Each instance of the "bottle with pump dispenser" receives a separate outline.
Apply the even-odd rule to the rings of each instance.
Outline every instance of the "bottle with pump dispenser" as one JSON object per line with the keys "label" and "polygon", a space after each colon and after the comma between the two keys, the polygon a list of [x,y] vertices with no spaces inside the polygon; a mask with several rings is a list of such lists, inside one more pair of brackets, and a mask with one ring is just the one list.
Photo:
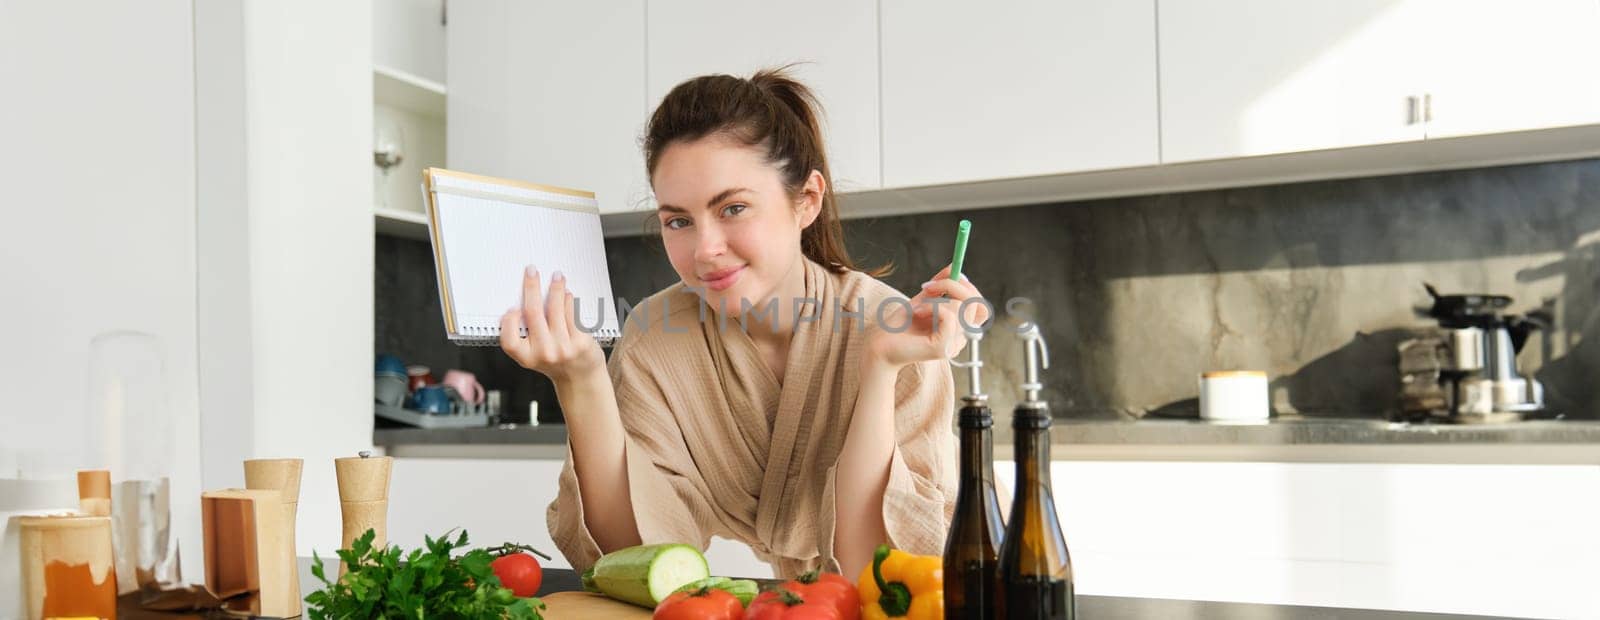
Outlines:
{"label": "bottle with pump dispenser", "polygon": [[943,561],[945,609],[945,618],[993,620],[996,616],[996,601],[1001,592],[998,577],[999,551],[1004,530],[993,474],[992,426],[993,420],[987,394],[983,393],[980,372],[982,364],[979,347],[983,333],[968,333],[968,358],[964,361],[951,361],[952,365],[966,369],[969,382],[968,393],[962,397],[962,407],[958,412],[960,474],[955,511],[946,542]]}
{"label": "bottle with pump dispenser", "polygon": [[1075,617],[1075,595],[1070,558],[1054,503],[1050,470],[1050,429],[1052,418],[1047,404],[1040,399],[1039,367],[1048,368],[1048,351],[1037,325],[1029,323],[1021,334],[1024,341],[1024,399],[1015,406],[1013,418],[1015,471],[1014,497],[1000,552],[1001,612],[995,616],[1012,620],[1069,620]]}

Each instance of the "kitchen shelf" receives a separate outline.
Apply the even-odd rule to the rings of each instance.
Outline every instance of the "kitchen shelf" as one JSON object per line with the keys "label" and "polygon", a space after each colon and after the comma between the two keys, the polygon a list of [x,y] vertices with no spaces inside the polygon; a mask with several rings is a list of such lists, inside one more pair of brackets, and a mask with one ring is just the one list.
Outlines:
{"label": "kitchen shelf", "polygon": [[376,234],[420,240],[426,240],[428,236],[428,227],[427,218],[425,214],[393,209],[374,208]]}
{"label": "kitchen shelf", "polygon": [[376,103],[411,111],[431,118],[444,119],[446,114],[446,87],[436,82],[393,68],[374,65],[373,72],[374,99]]}

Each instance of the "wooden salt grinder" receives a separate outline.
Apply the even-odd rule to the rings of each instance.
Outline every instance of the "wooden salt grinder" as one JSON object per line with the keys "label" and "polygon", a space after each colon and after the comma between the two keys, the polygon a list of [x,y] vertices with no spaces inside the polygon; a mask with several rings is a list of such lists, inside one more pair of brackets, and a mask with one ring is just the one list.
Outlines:
{"label": "wooden salt grinder", "polygon": [[244,461],[246,488],[252,490],[270,490],[279,492],[284,534],[281,547],[276,552],[281,558],[281,565],[290,572],[284,577],[287,587],[282,595],[284,606],[299,606],[301,599],[295,541],[298,501],[303,463],[302,459],[256,459]]}
{"label": "wooden salt grinder", "polygon": [[83,514],[91,516],[110,516],[112,507],[111,498],[111,483],[109,470],[82,470],[77,472],[77,480],[80,510]]}
{"label": "wooden salt grinder", "polygon": [[[359,457],[335,458],[337,483],[339,491],[343,526],[341,549],[349,549],[354,541],[370,529],[374,530],[375,536],[372,543],[374,548],[386,547],[386,515],[393,458],[389,457],[371,457],[370,453],[363,451]],[[346,567],[340,562],[340,576],[345,573]]]}

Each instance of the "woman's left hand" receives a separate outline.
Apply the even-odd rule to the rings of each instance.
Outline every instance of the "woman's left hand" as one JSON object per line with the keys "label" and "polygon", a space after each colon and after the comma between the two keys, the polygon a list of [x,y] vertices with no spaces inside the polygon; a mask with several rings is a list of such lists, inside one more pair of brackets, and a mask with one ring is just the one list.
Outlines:
{"label": "woman's left hand", "polygon": [[938,359],[950,359],[966,345],[964,334],[967,329],[978,330],[990,317],[988,304],[976,300],[982,298],[982,293],[963,275],[960,280],[950,280],[948,265],[922,286],[922,290],[909,300],[909,304],[894,302],[891,309],[877,314],[883,318],[868,333],[868,352],[872,360],[897,368],[916,362]]}

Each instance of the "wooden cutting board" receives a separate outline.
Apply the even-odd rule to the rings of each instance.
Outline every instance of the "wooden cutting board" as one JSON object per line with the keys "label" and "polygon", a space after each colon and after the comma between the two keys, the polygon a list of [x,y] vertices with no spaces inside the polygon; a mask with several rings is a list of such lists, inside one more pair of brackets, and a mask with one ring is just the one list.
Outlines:
{"label": "wooden cutting board", "polygon": [[613,600],[598,594],[586,592],[560,592],[540,597],[547,606],[542,615],[546,620],[581,620],[588,619],[649,620],[653,614],[652,610]]}

